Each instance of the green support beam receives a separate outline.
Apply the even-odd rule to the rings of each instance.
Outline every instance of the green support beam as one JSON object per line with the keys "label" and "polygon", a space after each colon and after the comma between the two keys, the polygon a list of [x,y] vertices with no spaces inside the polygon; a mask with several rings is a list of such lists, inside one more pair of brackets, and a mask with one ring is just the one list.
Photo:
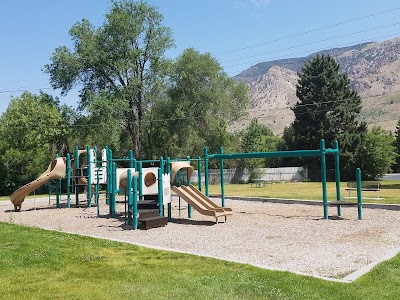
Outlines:
{"label": "green support beam", "polygon": [[361,176],[361,172],[360,168],[357,168],[356,171],[357,192],[358,212],[358,219],[361,220],[362,220],[362,187]]}
{"label": "green support beam", "polygon": [[[222,158],[220,158],[220,176],[221,184],[220,182],[221,188],[221,199],[222,203],[221,206],[224,207],[225,207],[225,203],[224,186],[224,159]],[[223,155],[223,147],[220,147],[220,155]]]}

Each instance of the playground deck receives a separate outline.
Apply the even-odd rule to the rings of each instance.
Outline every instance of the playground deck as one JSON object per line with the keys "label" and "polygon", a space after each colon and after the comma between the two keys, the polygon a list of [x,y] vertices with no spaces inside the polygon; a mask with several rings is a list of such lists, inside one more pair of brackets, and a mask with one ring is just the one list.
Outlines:
{"label": "playground deck", "polygon": [[[162,228],[132,231],[130,226],[125,225],[123,218],[97,218],[97,208],[66,208],[56,209],[53,205],[49,206],[47,200],[26,200],[22,212],[13,212],[13,205],[9,201],[0,202],[0,221],[66,232],[117,240],[157,248],[190,253],[246,263],[269,269],[276,269],[332,278],[344,278],[349,274],[399,249],[400,245],[400,212],[380,209],[364,209],[364,220],[357,221],[357,208],[347,207],[343,210],[343,219],[324,220],[321,214],[321,207],[298,204],[281,204],[243,201],[226,199],[226,205],[233,208],[233,215],[228,217],[227,223],[215,224],[215,221],[194,211],[192,220],[187,219],[186,207],[179,212],[176,199],[173,204],[173,222]],[[100,208],[102,214],[107,215],[107,208],[104,204]],[[124,204],[118,204],[117,211],[124,211]]]}

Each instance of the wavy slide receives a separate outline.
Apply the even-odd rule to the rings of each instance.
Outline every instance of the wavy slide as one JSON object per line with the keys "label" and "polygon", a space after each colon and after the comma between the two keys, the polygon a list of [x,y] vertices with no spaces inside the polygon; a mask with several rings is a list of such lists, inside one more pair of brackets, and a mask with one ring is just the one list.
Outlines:
{"label": "wavy slide", "polygon": [[22,203],[27,195],[49,181],[53,179],[58,179],[64,175],[66,171],[66,161],[64,157],[60,157],[52,161],[46,171],[42,174],[35,180],[21,187],[14,192],[10,197],[11,201],[14,205],[15,211],[20,211]]}
{"label": "wavy slide", "polygon": [[216,220],[216,223],[218,223],[218,217],[224,217],[226,222],[227,215],[232,215],[232,209],[230,208],[221,207],[217,205],[211,200],[206,196],[194,187],[195,186],[189,185],[191,186],[183,186],[179,187],[173,186],[172,189],[175,193],[190,205],[194,208],[201,214],[209,216],[213,216]]}

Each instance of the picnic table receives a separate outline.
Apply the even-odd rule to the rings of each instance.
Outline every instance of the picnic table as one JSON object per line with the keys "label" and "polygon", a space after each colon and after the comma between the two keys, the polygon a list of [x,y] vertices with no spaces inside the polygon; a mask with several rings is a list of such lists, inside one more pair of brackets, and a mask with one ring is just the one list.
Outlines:
{"label": "picnic table", "polygon": [[[365,181],[361,183],[361,190],[364,192],[375,192],[377,197],[372,199],[383,199],[379,197],[380,189],[380,183],[375,181]],[[347,184],[347,188],[344,189],[347,191],[348,191],[348,198],[351,198],[351,191],[355,191],[357,190],[357,186],[356,182],[348,182]]]}
{"label": "picnic table", "polygon": [[268,185],[266,184],[271,184],[272,182],[268,180],[260,179],[253,179],[253,182],[251,182],[251,188],[254,184],[255,186],[256,187],[260,187]]}

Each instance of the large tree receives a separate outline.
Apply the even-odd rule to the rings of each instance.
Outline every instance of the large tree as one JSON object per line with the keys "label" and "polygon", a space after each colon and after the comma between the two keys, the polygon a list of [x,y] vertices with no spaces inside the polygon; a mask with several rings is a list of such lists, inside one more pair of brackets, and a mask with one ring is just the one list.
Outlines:
{"label": "large tree", "polygon": [[[265,152],[278,151],[282,143],[282,139],[278,136],[274,136],[273,132],[269,128],[262,124],[259,124],[257,119],[255,117],[246,128],[240,132],[241,142],[241,147],[240,152]],[[247,167],[251,169],[265,167],[271,167],[276,166],[280,159],[273,159],[269,158],[267,159],[245,159],[239,164],[243,167]]]}
{"label": "large tree", "polygon": [[391,173],[391,166],[395,163],[396,155],[396,150],[394,146],[394,138],[391,132],[375,126],[365,136],[355,156],[356,165],[361,168],[362,172],[363,178],[368,179],[374,179],[381,178],[386,173]]}
{"label": "large tree", "polygon": [[59,108],[56,100],[46,94],[34,95],[28,92],[24,92],[20,97],[12,98],[6,112],[0,117],[0,158],[1,172],[3,175],[0,180],[2,181],[0,193],[4,194],[8,194],[18,187],[27,182],[32,180],[42,173],[50,162],[60,150],[62,151],[65,145],[64,140],[64,120]]}
{"label": "large tree", "polygon": [[[350,82],[347,75],[339,72],[339,64],[330,55],[317,55],[311,60],[306,62],[299,73],[299,78],[296,91],[299,101],[293,108],[295,119],[293,124],[294,142],[294,146],[298,149],[315,149],[319,147],[320,139],[325,139],[327,146],[331,146],[336,138],[339,142],[344,164],[341,164],[346,175],[349,171],[353,172],[353,167],[347,163],[354,154],[359,146],[366,131],[366,124],[358,121],[361,108],[361,100],[356,91],[352,90],[350,86]],[[314,160],[305,160],[306,164],[311,168],[319,168],[318,162]]]}
{"label": "large tree", "polygon": [[202,154],[204,146],[208,146],[211,152],[217,152],[220,147],[229,145],[232,137],[227,130],[228,122],[239,119],[244,114],[248,101],[246,86],[242,83],[235,83],[222,69],[217,60],[207,53],[202,54],[193,49],[186,49],[174,62],[171,74],[170,85],[162,101],[158,102],[152,109],[151,119],[147,119],[148,149],[152,154],[173,156],[198,155]]}
{"label": "large tree", "polygon": [[400,120],[399,120],[396,127],[395,138],[394,144],[396,153],[396,161],[393,170],[395,172],[400,172]]}
{"label": "large tree", "polygon": [[167,64],[164,55],[166,50],[173,46],[172,35],[170,29],[162,25],[162,16],[155,8],[142,1],[123,0],[112,2],[112,6],[103,25],[96,28],[87,20],[79,21],[70,29],[69,33],[74,43],[73,51],[64,46],[58,47],[54,52],[51,58],[51,63],[45,66],[45,70],[50,76],[50,81],[53,87],[61,90],[62,94],[66,94],[77,84],[81,85],[81,108],[98,113],[104,106],[108,109],[107,118],[113,117],[114,123],[122,127],[130,135],[136,156],[141,157],[142,153],[142,122],[146,109],[149,105],[150,95],[164,74]]}

